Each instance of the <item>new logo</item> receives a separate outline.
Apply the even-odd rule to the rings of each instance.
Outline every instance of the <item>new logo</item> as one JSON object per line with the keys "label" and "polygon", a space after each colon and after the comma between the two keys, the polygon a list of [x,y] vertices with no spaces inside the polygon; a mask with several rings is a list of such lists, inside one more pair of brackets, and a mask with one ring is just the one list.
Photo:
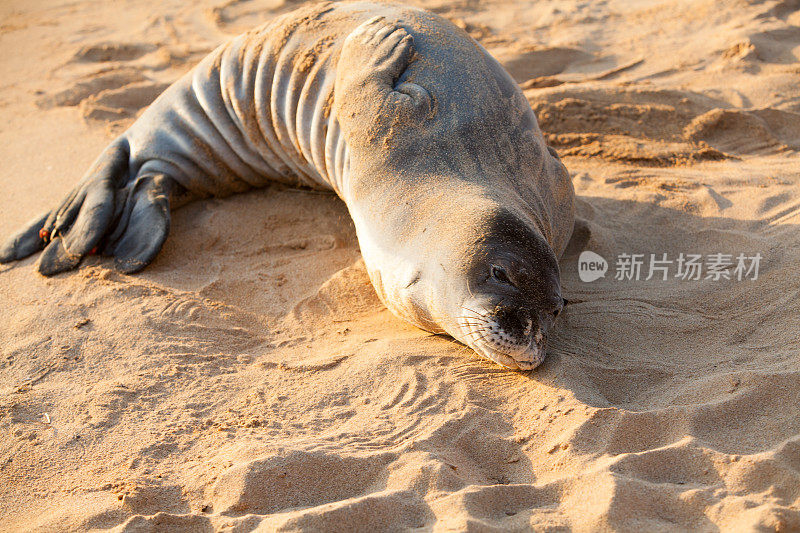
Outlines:
{"label": "new logo", "polygon": [[579,255],[578,266],[578,271],[581,281],[586,282],[592,282],[604,276],[608,269],[608,263],[603,257],[596,253],[591,251],[584,251]]}

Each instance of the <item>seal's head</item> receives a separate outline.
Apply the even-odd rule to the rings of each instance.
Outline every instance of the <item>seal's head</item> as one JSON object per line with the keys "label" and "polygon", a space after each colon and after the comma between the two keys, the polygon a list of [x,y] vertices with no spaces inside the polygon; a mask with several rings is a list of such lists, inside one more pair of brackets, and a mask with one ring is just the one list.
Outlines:
{"label": "seal's head", "polygon": [[464,266],[465,291],[449,305],[457,305],[460,298],[459,309],[451,311],[456,323],[448,333],[480,354],[506,367],[524,370],[533,369],[543,361],[548,334],[565,303],[561,295],[559,272],[556,257],[548,243],[532,224],[506,210],[499,210],[490,219],[487,233],[475,243],[471,254]]}
{"label": "seal's head", "polygon": [[534,222],[523,213],[492,202],[475,201],[469,210],[464,202],[459,214],[445,208],[436,221],[425,216],[424,228],[413,232],[414,236],[398,247],[399,239],[393,239],[392,253],[379,253],[380,248],[388,252],[387,246],[370,246],[370,240],[361,235],[362,252],[375,287],[386,306],[398,316],[428,331],[446,333],[493,361],[512,369],[530,370],[539,365],[545,357],[545,344],[549,333],[565,302],[561,295],[559,271],[555,253]]}

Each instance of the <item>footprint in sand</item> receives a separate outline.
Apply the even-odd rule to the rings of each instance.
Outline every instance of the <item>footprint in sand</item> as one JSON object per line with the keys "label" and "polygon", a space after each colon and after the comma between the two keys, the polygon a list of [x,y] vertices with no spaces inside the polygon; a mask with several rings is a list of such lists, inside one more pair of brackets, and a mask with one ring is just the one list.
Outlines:
{"label": "footprint in sand", "polygon": [[100,62],[123,61],[129,61],[137,59],[152,51],[156,50],[157,46],[151,44],[137,43],[121,43],[107,42],[85,46],[79,49],[74,56],[73,61],[82,62]]}

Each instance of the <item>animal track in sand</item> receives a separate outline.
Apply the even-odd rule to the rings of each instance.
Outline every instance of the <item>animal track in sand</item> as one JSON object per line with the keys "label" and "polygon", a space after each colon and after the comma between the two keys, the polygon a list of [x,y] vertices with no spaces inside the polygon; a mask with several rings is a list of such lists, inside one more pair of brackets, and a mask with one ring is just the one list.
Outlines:
{"label": "animal track in sand", "polygon": [[43,96],[37,100],[37,105],[41,108],[48,108],[54,106],[76,106],[86,99],[97,95],[106,90],[115,90],[130,84],[138,83],[148,80],[139,69],[122,67],[124,68],[115,68],[83,76],[66,89],[61,90],[49,95]]}
{"label": "animal track in sand", "polygon": [[162,93],[170,85],[144,81],[136,83],[132,83],[116,89],[108,89],[89,96],[80,102],[83,117],[88,120],[97,120],[103,122],[112,122],[135,118],[138,112],[146,107]]}
{"label": "animal track in sand", "polygon": [[50,94],[45,94],[37,99],[37,105],[41,108],[78,106],[85,120],[110,126],[121,127],[131,121],[170,85],[151,81],[138,68],[120,67],[103,70],[82,76],[69,87]]}
{"label": "animal track in sand", "polygon": [[551,77],[565,71],[570,65],[591,60],[593,56],[586,52],[575,48],[559,47],[531,46],[522,49],[518,47],[502,48],[493,48],[491,52],[518,83],[523,83],[529,80],[544,77]]}
{"label": "animal track in sand", "polygon": [[684,129],[684,137],[694,141],[702,141],[714,146],[723,151],[735,154],[748,154],[773,153],[788,150],[800,150],[800,114],[775,109],[729,110],[716,108],[693,119]]}
{"label": "animal track in sand", "polygon": [[156,46],[151,44],[137,43],[123,43],[108,42],[85,46],[79,49],[73,57],[73,61],[92,62],[130,61],[137,59],[155,50]]}
{"label": "animal track in sand", "polygon": [[158,96],[189,66],[195,63],[211,49],[207,46],[191,46],[178,42],[173,27],[169,28],[165,37],[167,43],[123,42],[102,42],[81,46],[67,62],[54,70],[63,79],[62,71],[66,76],[65,87],[45,94],[37,99],[37,104],[41,109],[57,106],[80,106],[85,121],[106,126],[112,134],[128,126],[132,120]]}
{"label": "animal track in sand", "polygon": [[201,301],[188,295],[183,295],[169,301],[159,314],[159,318],[170,319],[178,318],[187,321],[192,321],[197,320],[202,310],[203,306]]}
{"label": "animal track in sand", "polygon": [[765,63],[788,64],[793,64],[800,61],[800,27],[794,26],[786,26],[784,27],[751,34],[747,41],[752,47],[752,53],[748,57]]}
{"label": "animal track in sand", "polygon": [[381,410],[388,410],[393,408],[399,404],[403,407],[407,407],[415,403],[417,399],[421,397],[425,392],[427,388],[427,380],[423,374],[411,370],[409,378],[402,381],[394,394],[389,399],[389,400],[381,405]]}
{"label": "animal track in sand", "polygon": [[234,34],[242,32],[265,22],[275,15],[289,11],[297,7],[302,0],[226,0],[204,11],[205,16],[218,30]]}
{"label": "animal track in sand", "polygon": [[611,161],[658,167],[691,164],[695,162],[733,158],[743,155],[773,153],[788,150],[800,150],[800,114],[774,109],[728,110],[726,103],[685,91],[665,91],[615,88],[580,88],[560,86],[555,88],[527,90],[527,95],[549,142],[564,156],[597,157]]}

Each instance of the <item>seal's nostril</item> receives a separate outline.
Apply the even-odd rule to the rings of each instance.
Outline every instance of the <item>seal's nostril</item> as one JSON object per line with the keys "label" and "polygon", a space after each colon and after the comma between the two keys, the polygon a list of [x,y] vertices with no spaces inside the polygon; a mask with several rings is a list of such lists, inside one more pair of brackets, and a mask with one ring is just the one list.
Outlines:
{"label": "seal's nostril", "polygon": [[557,318],[561,313],[568,302],[564,299],[562,297],[562,302],[561,302],[554,308],[552,312],[551,312],[554,318]]}

